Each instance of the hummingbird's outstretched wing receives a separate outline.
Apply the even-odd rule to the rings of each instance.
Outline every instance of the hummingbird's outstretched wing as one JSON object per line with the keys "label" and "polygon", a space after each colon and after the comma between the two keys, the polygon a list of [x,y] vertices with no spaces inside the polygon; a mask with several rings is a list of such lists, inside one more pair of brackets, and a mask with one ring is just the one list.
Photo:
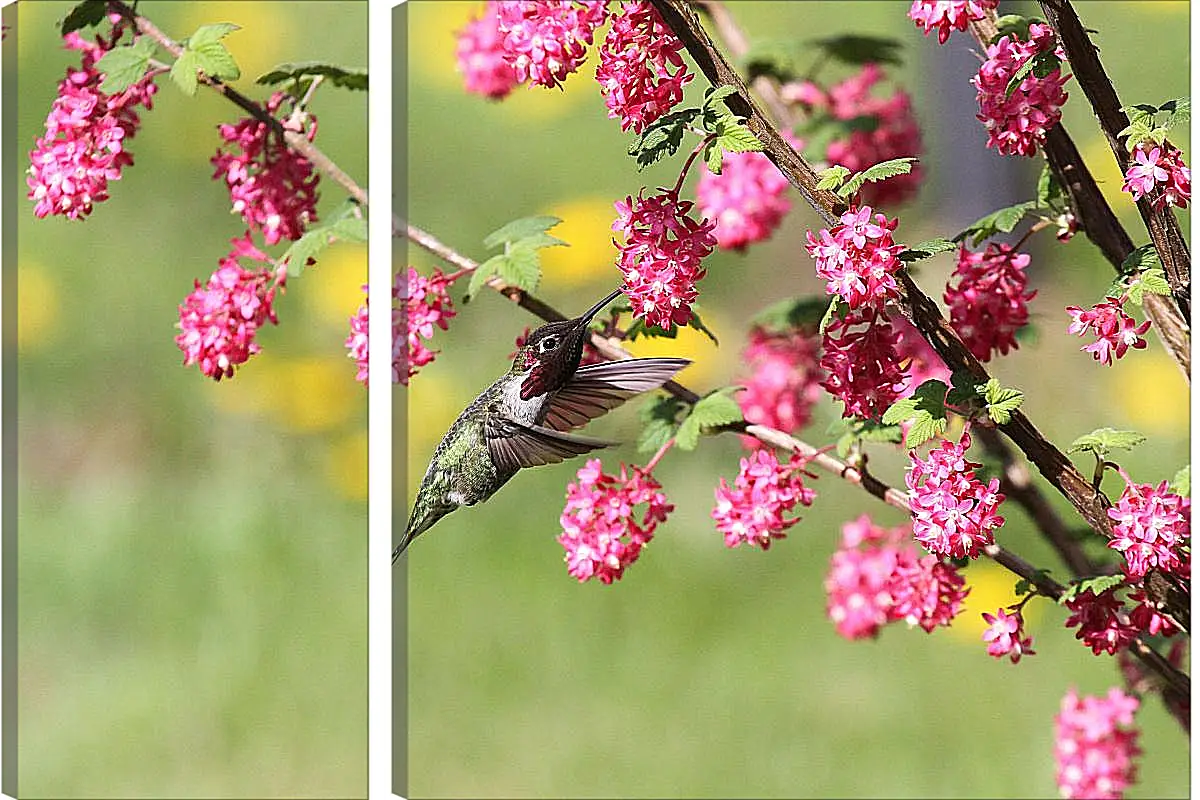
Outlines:
{"label": "hummingbird's outstretched wing", "polygon": [[547,428],[557,431],[567,431],[580,426],[614,408],[633,396],[659,387],[692,362],[686,359],[676,358],[636,358],[586,365],[577,369],[572,379],[549,400],[544,423]]}
{"label": "hummingbird's outstretched wing", "polygon": [[526,425],[504,417],[496,416],[486,420],[485,429],[488,452],[493,463],[500,474],[516,472],[518,469],[560,462],[568,458],[609,446],[613,443],[556,431],[537,425]]}

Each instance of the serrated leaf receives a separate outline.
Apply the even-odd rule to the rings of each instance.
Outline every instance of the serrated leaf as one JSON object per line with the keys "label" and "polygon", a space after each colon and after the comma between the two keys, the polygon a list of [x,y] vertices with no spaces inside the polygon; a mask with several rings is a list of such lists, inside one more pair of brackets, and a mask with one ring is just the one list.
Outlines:
{"label": "serrated leaf", "polygon": [[1037,207],[1050,207],[1057,204],[1064,196],[1063,190],[1054,173],[1047,164],[1042,167],[1037,186]]}
{"label": "serrated leaf", "polygon": [[976,405],[982,405],[984,400],[982,393],[983,385],[978,383],[974,375],[967,370],[958,370],[951,375],[951,387],[947,393],[946,400],[947,404],[963,408],[969,408]]}
{"label": "serrated leaf", "polygon": [[638,141],[629,147],[628,154],[636,157],[640,170],[656,162],[664,156],[675,155],[682,143],[687,126],[701,113],[699,108],[687,108],[663,116],[650,125],[642,134]]}
{"label": "serrated leaf", "polygon": [[1013,73],[1005,89],[1005,98],[1009,99],[1020,86],[1024,79],[1033,72],[1037,58],[1036,54],[1026,59]]}
{"label": "serrated leaf", "polygon": [[1028,201],[999,209],[977,220],[955,237],[955,241],[963,241],[967,236],[971,238],[971,246],[975,247],[982,241],[998,234],[1011,232],[1026,214],[1036,207],[1036,201]]}
{"label": "serrated leaf", "polygon": [[1182,497],[1190,497],[1190,464],[1181,468],[1175,475],[1170,483],[1170,490],[1174,493]]}
{"label": "serrated leaf", "polygon": [[1125,576],[1121,574],[1100,576],[1071,583],[1065,589],[1058,601],[1059,605],[1064,605],[1090,589],[1096,597],[1109,590],[1121,585],[1125,580]]}
{"label": "serrated leaf", "polygon": [[840,458],[845,458],[853,446],[860,442],[899,444],[903,442],[903,429],[898,425],[884,424],[874,420],[859,418],[844,418],[836,421],[830,428],[830,434],[841,434],[837,441],[837,452]]}
{"label": "serrated leaf", "polygon": [[847,64],[857,66],[869,63],[875,63],[899,65],[903,63],[899,55],[903,46],[900,41],[891,38],[862,35],[845,35],[813,40],[828,56]]}
{"label": "serrated leaf", "polygon": [[1190,120],[1190,98],[1178,98],[1166,102],[1159,109],[1160,113],[1166,112],[1166,116],[1162,124],[1163,128],[1168,130],[1176,125],[1185,123]]}
{"label": "serrated leaf", "polygon": [[698,401],[692,409],[690,414],[683,420],[676,435],[676,445],[685,450],[694,450],[702,433],[713,428],[743,421],[741,409],[735,400],[730,396],[730,392],[739,390],[743,387],[727,387],[710,393]]}
{"label": "serrated leaf", "polygon": [[939,380],[932,379],[924,382],[917,388],[911,397],[898,400],[887,409],[882,418],[883,423],[891,425],[899,425],[907,420],[911,423],[905,436],[904,445],[909,448],[914,448],[931,438],[944,432],[948,423],[945,401],[948,386]]}
{"label": "serrated leaf", "polygon": [[1151,123],[1143,120],[1139,120],[1131,123],[1120,131],[1118,133],[1118,138],[1122,138],[1127,139],[1129,148],[1141,141],[1152,138],[1154,127]]}
{"label": "serrated leaf", "polygon": [[1015,14],[1007,14],[999,17],[996,22],[998,32],[991,43],[1005,35],[1014,36],[1024,41],[1028,39],[1029,26],[1034,21],[1027,17]]}
{"label": "serrated leaf", "polygon": [[843,166],[836,164],[818,172],[817,176],[819,180],[817,186],[818,190],[822,190],[837,191],[851,174],[850,170]]}
{"label": "serrated leaf", "polygon": [[1127,275],[1162,266],[1155,247],[1151,242],[1134,249],[1122,262],[1120,271],[1123,275]]}
{"label": "serrated leaf", "polygon": [[501,262],[504,257],[503,254],[498,254],[480,264],[471,275],[463,302],[467,302],[472,298],[485,286],[488,279],[497,274]]}
{"label": "serrated leaf", "polygon": [[240,78],[240,70],[234,58],[222,42],[214,41],[195,46],[189,45],[188,50],[195,53],[199,67],[208,77],[228,82]]}
{"label": "serrated leaf", "polygon": [[[737,89],[731,85],[724,85],[706,90],[703,105],[704,109],[713,108],[718,108],[717,104],[722,102],[725,98],[737,93]],[[727,107],[721,105],[722,110],[728,111]]]}
{"label": "serrated leaf", "polygon": [[497,273],[504,282],[512,286],[531,292],[536,290],[541,276],[540,260],[536,248],[528,245],[523,241],[510,246],[499,259]]}
{"label": "serrated leaf", "polygon": [[187,46],[191,49],[218,42],[230,33],[241,28],[237,24],[226,22],[201,25],[187,40]]}
{"label": "serrated leaf", "polygon": [[858,191],[865,182],[876,182],[911,172],[912,166],[918,159],[914,157],[904,157],[878,163],[854,175],[837,191],[838,195],[844,198],[848,198]]}
{"label": "serrated leaf", "polygon": [[656,325],[647,325],[644,319],[638,318],[633,321],[626,330],[626,336],[628,340],[633,341],[641,337],[652,338],[664,338],[673,339],[678,336],[678,327],[673,323],[666,329],[660,327]]}
{"label": "serrated leaf", "polygon": [[704,147],[702,155],[706,165],[710,172],[715,175],[720,175],[722,170],[723,160],[723,153],[715,138],[707,142]]}
{"label": "serrated leaf", "polygon": [[1094,453],[1101,459],[1106,458],[1114,449],[1129,450],[1145,442],[1147,437],[1136,431],[1120,430],[1106,427],[1097,429],[1074,440],[1067,448],[1066,453],[1089,451]]}
{"label": "serrated leaf", "polygon": [[119,94],[143,78],[149,65],[149,61],[156,48],[154,41],[148,37],[142,37],[130,45],[113,48],[95,63],[96,69],[106,76],[99,89],[109,94]]}
{"label": "serrated leaf", "polygon": [[786,334],[796,330],[814,331],[818,328],[830,305],[830,300],[823,296],[802,296],[782,300],[761,311],[751,319],[751,327],[756,327],[770,333]]}
{"label": "serrated leaf", "polygon": [[368,70],[364,68],[347,68],[326,62],[314,61],[290,62],[280,64],[256,79],[256,85],[276,85],[289,81],[299,81],[305,78],[322,76],[332,85],[350,90],[363,91],[368,90]]}
{"label": "serrated leaf", "polygon": [[72,32],[99,24],[105,20],[107,13],[107,0],[84,0],[71,9],[62,22],[60,29],[60,33],[63,37]]}
{"label": "serrated leaf", "polygon": [[484,238],[483,243],[485,248],[492,249],[502,245],[515,243],[532,236],[543,233],[561,222],[561,218],[547,215],[520,218],[507,223]]}
{"label": "serrated leaf", "polygon": [[637,441],[638,452],[654,452],[663,446],[676,432],[678,425],[676,418],[681,408],[685,407],[681,401],[674,397],[660,394],[651,397],[650,401],[642,407],[639,414],[644,424]]}
{"label": "serrated leaf", "polygon": [[719,127],[717,142],[723,150],[731,152],[740,152],[763,151],[763,145],[747,126],[739,122],[731,124],[723,122]]}
{"label": "serrated leaf", "polygon": [[170,76],[183,92],[189,96],[195,96],[198,84],[198,77],[197,73],[199,66],[196,52],[185,49],[173,63],[170,70]]}
{"label": "serrated leaf", "polygon": [[897,257],[901,262],[909,263],[929,258],[939,253],[958,249],[959,245],[953,241],[942,237],[927,240],[911,247],[899,253]]}
{"label": "serrated leaf", "polygon": [[1061,67],[1062,62],[1052,49],[1037,53],[1033,58],[1033,72],[1034,76],[1040,79],[1046,78]]}
{"label": "serrated leaf", "polygon": [[286,262],[289,277],[297,277],[312,258],[331,244],[338,241],[361,243],[367,241],[367,224],[365,220],[357,217],[344,217],[324,226],[308,230],[288,248],[280,262]]}
{"label": "serrated leaf", "polygon": [[998,425],[1005,425],[1011,421],[1012,415],[1023,403],[1024,395],[1020,390],[1001,386],[999,381],[995,378],[991,378],[985,385],[983,395],[986,402],[986,409],[990,419]]}
{"label": "serrated leaf", "polygon": [[1158,268],[1152,268],[1143,272],[1133,281],[1129,285],[1128,292],[1130,300],[1139,305],[1143,304],[1145,292],[1161,295],[1171,295],[1171,288],[1162,269]]}

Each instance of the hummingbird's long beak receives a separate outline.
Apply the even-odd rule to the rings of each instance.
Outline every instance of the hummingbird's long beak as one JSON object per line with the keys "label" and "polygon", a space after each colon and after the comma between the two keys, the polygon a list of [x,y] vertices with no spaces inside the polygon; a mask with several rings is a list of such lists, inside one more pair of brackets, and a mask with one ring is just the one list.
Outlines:
{"label": "hummingbird's long beak", "polygon": [[581,325],[587,325],[596,314],[615,299],[623,293],[619,289],[614,291],[576,319],[576,324]]}

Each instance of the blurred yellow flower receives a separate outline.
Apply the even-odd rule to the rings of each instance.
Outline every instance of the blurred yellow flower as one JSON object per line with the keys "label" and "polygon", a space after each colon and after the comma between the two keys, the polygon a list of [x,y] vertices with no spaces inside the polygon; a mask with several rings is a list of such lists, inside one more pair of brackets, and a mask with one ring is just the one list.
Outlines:
{"label": "blurred yellow flower", "polygon": [[218,390],[206,394],[218,408],[226,412],[268,415],[283,427],[302,432],[330,430],[344,424],[359,407],[365,412],[367,397],[363,387],[354,380],[354,366],[352,361],[328,357],[288,358],[275,354],[271,357],[259,356],[239,369],[233,379],[222,383]]}
{"label": "blurred yellow flower", "polygon": [[543,266],[543,287],[547,289],[573,288],[606,280],[614,286],[622,279],[615,265],[617,252],[612,243],[611,225],[616,217],[612,199],[598,196],[585,196],[565,200],[541,212],[561,218],[563,222],[549,230],[550,234],[566,242],[568,247],[551,247],[540,250]]}
{"label": "blurred yellow flower", "polygon": [[368,433],[363,429],[341,437],[334,441],[327,450],[327,463],[330,480],[338,492],[344,497],[354,500],[366,500],[368,496]]}
{"label": "blurred yellow flower", "polygon": [[1186,431],[1190,417],[1190,394],[1188,386],[1179,369],[1171,359],[1152,342],[1144,352],[1130,350],[1126,357],[1112,367],[1112,374],[1106,375],[1109,396],[1115,396],[1121,409],[1128,417],[1132,426],[1144,432],[1160,432],[1165,433]]}
{"label": "blurred yellow flower", "polygon": [[303,272],[296,282],[303,285],[303,291],[298,292],[302,302],[321,319],[333,325],[348,328],[349,319],[364,302],[366,294],[361,287],[368,281],[367,244],[338,243],[323,251],[317,264]]}
{"label": "blurred yellow flower", "polygon": [[58,288],[45,268],[36,262],[24,261],[18,265],[17,282],[17,325],[18,351],[23,352],[37,348],[52,340],[59,321],[59,307]]}
{"label": "blurred yellow flower", "polygon": [[[624,345],[634,356],[645,357],[656,356],[689,358],[694,362],[679,373],[677,379],[702,394],[717,385],[728,382],[732,364],[726,348],[719,348],[703,333],[693,328],[680,328],[676,338],[657,337],[653,338],[641,337]],[[719,312],[695,306],[706,325],[719,336],[733,328]],[[629,321],[623,318],[621,327],[628,327]]]}
{"label": "blurred yellow flower", "polygon": [[[1015,574],[989,560],[980,557],[963,573],[970,591],[963,603],[962,609],[946,632],[966,643],[979,646],[981,654],[986,647],[981,638],[983,633],[988,627],[981,615],[986,612],[995,615],[998,608],[1006,608],[1020,600],[1014,592],[1015,584],[1019,579]],[[1046,601],[1042,599],[1033,599],[1022,610],[1027,632],[1032,630],[1041,617],[1041,605]]]}

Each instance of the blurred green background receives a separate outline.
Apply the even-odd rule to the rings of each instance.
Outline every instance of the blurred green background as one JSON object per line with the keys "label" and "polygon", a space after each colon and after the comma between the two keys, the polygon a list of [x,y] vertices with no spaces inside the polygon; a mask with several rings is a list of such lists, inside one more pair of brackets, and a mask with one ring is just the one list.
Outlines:
{"label": "blurred green background", "polygon": [[[656,471],[676,509],[639,560],[616,585],[578,584],[567,575],[556,536],[565,487],[583,461],[523,472],[484,506],[452,514],[412,547],[408,561],[408,797],[763,797],[767,796],[1054,797],[1053,718],[1068,687],[1098,694],[1121,682],[1112,659],[1095,657],[1063,629],[1064,611],[1039,600],[1026,608],[1037,654],[1015,666],[986,656],[979,614],[1011,601],[1014,577],[982,559],[965,572],[973,593],[954,627],[930,634],[891,625],[876,642],[846,643],[825,618],[822,583],[842,523],[867,510],[884,525],[904,518],[828,474],[817,480],[818,500],[785,540],[768,551],[726,550],[709,517],[718,476],[733,480],[742,451],[734,436],[705,439],[696,453],[670,453]],[[638,174],[625,152],[630,140],[607,115],[594,80],[595,54],[561,92],[520,88],[499,104],[465,93],[454,63],[455,33],[482,3],[408,2],[408,58],[396,75],[407,82],[408,218],[473,258],[484,260],[483,237],[512,218],[549,212],[565,219],[553,232],[572,246],[547,250],[540,296],[567,314],[578,313],[618,283],[610,236],[614,199],[675,180],[682,157]],[[1005,383],[1027,390],[1025,409],[1043,432],[1061,446],[1097,427],[1135,428],[1150,438],[1122,463],[1141,482],[1168,479],[1188,460],[1188,385],[1157,344],[1103,369],[1066,334],[1065,305],[1097,303],[1114,273],[1084,236],[1060,246],[1046,233],[1032,244],[1031,284],[1040,292],[1031,305],[1038,336],[989,368]],[[995,159],[1021,183],[1015,195],[973,184],[985,211],[1032,197],[1039,163],[1002,159],[982,147],[986,136],[971,107],[949,112],[936,86],[970,80],[972,57],[958,74],[938,79],[936,45],[905,18],[908,2],[809,3],[732,3],[750,39],[864,33],[899,37],[907,47],[905,67],[891,73],[912,95],[925,135],[927,182],[918,200],[901,209],[900,242],[954,234],[966,224],[958,183],[966,165],[947,155],[959,141],[980,164]],[[722,341],[719,349],[691,331],[637,350],[694,358],[680,380],[700,392],[737,381],[747,318],[779,297],[822,291],[802,244],[816,217],[793,192],[793,212],[773,238],[742,255],[718,252],[708,259],[698,309]],[[396,529],[437,441],[459,410],[505,368],[514,337],[537,320],[486,292],[432,339],[441,354],[407,389],[407,446],[395,449]],[[1188,94],[1188,5],[1182,2],[1078,2],[1124,103],[1163,101]],[[1188,792],[1188,738],[1152,697],[1138,713],[1144,755],[1132,797],[1180,797]],[[1148,239],[1075,81],[1064,121],[1137,243]],[[592,425],[588,432],[630,443],[602,454],[607,472],[647,459],[632,446],[639,430],[636,401]],[[1014,505],[999,541],[1061,576],[1065,572]],[[918,281],[938,299],[954,259],[944,255],[922,266]],[[825,398],[804,436],[820,446],[840,408]],[[876,475],[902,487],[902,457],[880,451],[871,458]],[[441,263],[410,245],[407,258],[424,273]],[[946,46],[963,54],[974,46],[968,35],[956,34]],[[1033,5],[1005,3],[1001,12],[1037,13]],[[845,78],[845,69],[828,67],[822,81]],[[704,90],[701,76],[688,88],[691,101]]]}
{"label": "blurred green background", "polygon": [[[173,339],[179,306],[197,278],[204,282],[244,227],[209,162],[219,143],[216,126],[245,114],[208,90],[186,98],[166,76],[130,147],[136,159],[87,221],[35,220],[30,201],[5,211],[19,216],[19,277],[19,788],[21,797],[365,797],[367,756],[366,395],[343,345],[367,275],[365,245],[331,247],[276,302],[280,324],[260,331],[262,350],[230,380],[216,383],[183,362]],[[353,67],[366,66],[366,2],[143,2],[138,8],[176,41],[206,23],[227,21],[242,26],[225,40],[243,72],[235,87],[259,102],[271,94],[253,80],[280,62],[316,59]],[[22,2],[4,47],[19,46],[19,117],[4,135],[23,168],[68,65],[79,65],[79,54],[62,49],[57,27],[72,2]],[[366,95],[325,86],[310,105],[321,123],[315,143],[362,185],[367,185]],[[335,184],[322,182],[319,213],[327,214],[345,198]]]}

